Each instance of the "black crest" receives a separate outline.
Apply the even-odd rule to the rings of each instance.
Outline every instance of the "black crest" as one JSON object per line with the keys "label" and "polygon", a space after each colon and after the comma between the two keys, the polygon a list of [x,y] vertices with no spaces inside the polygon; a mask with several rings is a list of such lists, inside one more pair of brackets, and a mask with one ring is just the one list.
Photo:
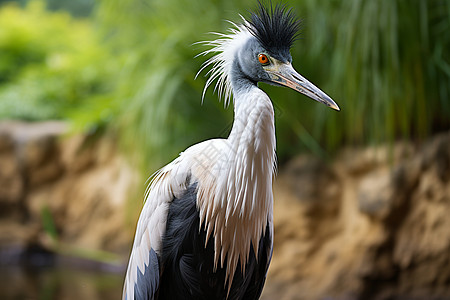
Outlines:
{"label": "black crest", "polygon": [[254,13],[251,13],[250,20],[246,20],[249,24],[245,25],[251,33],[255,36],[265,49],[273,54],[286,54],[298,36],[298,32],[300,28],[301,21],[297,19],[292,9],[293,8],[287,8],[285,4],[278,3],[274,7],[270,1],[266,8],[259,0],[258,3],[258,11]]}

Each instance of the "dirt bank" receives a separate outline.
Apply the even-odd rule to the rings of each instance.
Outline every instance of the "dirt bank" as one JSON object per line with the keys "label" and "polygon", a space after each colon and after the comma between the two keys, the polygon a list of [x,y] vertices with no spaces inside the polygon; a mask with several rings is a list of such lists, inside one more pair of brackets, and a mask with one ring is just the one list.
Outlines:
{"label": "dirt bank", "polygon": [[273,259],[263,299],[450,299],[450,133],[445,133],[431,139],[422,145],[398,144],[393,148],[348,149],[341,152],[330,165],[308,156],[301,156],[293,160],[279,175],[275,187],[275,243]]}
{"label": "dirt bank", "polygon": [[[450,299],[450,132],[435,136],[421,145],[399,144],[392,149],[386,147],[343,150],[332,162],[326,163],[311,156],[298,156],[279,172],[274,186],[275,206],[275,235],[274,252],[263,299]],[[50,248],[52,239],[79,249],[105,250],[114,252],[125,258],[131,246],[137,212],[130,212],[130,201],[139,207],[144,188],[139,185],[139,176],[118,151],[114,139],[108,136],[97,139],[87,136],[66,136],[67,126],[59,122],[32,124],[3,121],[0,125],[0,264],[11,261],[11,249],[24,252],[31,247]]]}

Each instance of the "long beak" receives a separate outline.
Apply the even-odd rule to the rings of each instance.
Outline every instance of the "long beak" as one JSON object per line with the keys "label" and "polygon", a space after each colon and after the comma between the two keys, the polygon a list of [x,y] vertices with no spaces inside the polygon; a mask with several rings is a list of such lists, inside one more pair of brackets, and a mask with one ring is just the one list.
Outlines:
{"label": "long beak", "polygon": [[297,72],[295,70],[290,63],[279,64],[276,68],[267,71],[270,76],[272,81],[275,83],[289,87],[305,95],[334,109],[339,111],[340,109],[336,103],[327,95],[313,84],[306,79]]}

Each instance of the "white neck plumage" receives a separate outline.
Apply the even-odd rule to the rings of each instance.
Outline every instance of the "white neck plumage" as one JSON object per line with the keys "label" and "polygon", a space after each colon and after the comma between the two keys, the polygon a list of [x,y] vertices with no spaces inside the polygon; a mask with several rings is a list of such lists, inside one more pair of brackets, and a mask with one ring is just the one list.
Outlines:
{"label": "white neck plumage", "polygon": [[227,140],[216,140],[217,153],[221,153],[215,158],[213,171],[205,174],[202,181],[205,185],[199,184],[198,201],[202,225],[207,232],[207,241],[211,234],[215,239],[215,266],[227,267],[227,279],[229,288],[239,261],[244,273],[251,245],[257,255],[259,241],[266,228],[268,220],[272,220],[273,197],[272,192],[272,183],[275,161],[275,146],[274,113],[272,104],[268,96],[253,84],[246,89],[235,91],[235,118],[232,130]]}

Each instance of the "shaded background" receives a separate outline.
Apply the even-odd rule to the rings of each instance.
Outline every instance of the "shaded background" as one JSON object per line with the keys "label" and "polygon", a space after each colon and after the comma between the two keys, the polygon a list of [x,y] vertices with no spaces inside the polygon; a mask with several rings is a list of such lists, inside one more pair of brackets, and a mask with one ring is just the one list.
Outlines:
{"label": "shaded background", "polygon": [[[239,21],[239,13],[245,16],[256,6],[255,1],[113,0],[98,2],[87,0],[0,1],[0,137],[0,263],[2,282],[10,282],[0,292],[12,299],[104,299],[119,298],[122,282],[123,265],[129,251],[147,176],[192,144],[214,137],[227,137],[232,121],[232,108],[225,109],[211,87],[201,103],[201,95],[205,80],[202,73],[194,79],[206,57],[194,57],[205,49],[194,43],[215,38],[207,32],[225,32],[230,25],[223,20]],[[449,209],[450,144],[448,134],[450,121],[450,3],[444,0],[414,1],[327,1],[286,1],[303,20],[302,33],[292,50],[294,68],[328,94],[339,104],[341,111],[337,113],[290,90],[261,85],[274,101],[278,156],[280,175],[275,186],[277,247],[281,256],[290,258],[285,263],[275,257],[265,293],[267,300],[277,296],[286,299],[392,299],[382,297],[413,297],[407,291],[420,290],[414,297],[450,299],[450,226],[444,215]],[[438,206],[430,208],[423,199],[437,199]],[[410,240],[418,234],[426,239]]]}

